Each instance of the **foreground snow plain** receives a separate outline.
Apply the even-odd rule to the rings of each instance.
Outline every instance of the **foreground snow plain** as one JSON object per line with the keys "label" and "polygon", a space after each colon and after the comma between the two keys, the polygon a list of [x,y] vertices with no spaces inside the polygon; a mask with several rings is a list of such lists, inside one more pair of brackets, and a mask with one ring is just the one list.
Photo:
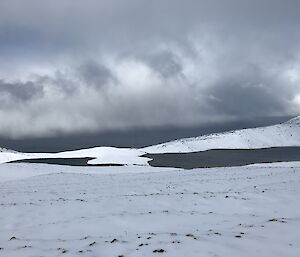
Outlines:
{"label": "foreground snow plain", "polygon": [[132,166],[118,167],[71,167],[41,164],[0,164],[0,256],[6,257],[49,256],[134,256],[138,257],[143,256],[197,257],[201,256],[244,257],[251,256],[274,257],[278,256],[293,257],[300,256],[300,207],[299,203],[300,189],[300,162],[255,165],[235,168],[221,168],[186,170]]}

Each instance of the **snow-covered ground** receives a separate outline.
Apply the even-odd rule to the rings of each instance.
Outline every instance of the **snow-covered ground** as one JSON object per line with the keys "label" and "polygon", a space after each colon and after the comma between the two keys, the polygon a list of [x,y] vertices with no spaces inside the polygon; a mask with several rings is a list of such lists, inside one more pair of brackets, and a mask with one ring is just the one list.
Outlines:
{"label": "snow-covered ground", "polygon": [[146,167],[71,167],[41,164],[0,164],[0,256],[7,257],[48,256],[137,256],[161,256],[180,257],[185,256],[260,257],[293,257],[300,256],[300,207],[299,203],[300,189],[300,162],[292,163],[264,164],[235,168],[198,169],[189,171]]}
{"label": "snow-covered ground", "polygon": [[17,160],[37,158],[71,158],[90,157],[95,159],[89,161],[88,164],[106,164],[143,165],[148,165],[149,158],[140,157],[146,153],[167,153],[190,152],[203,151],[211,149],[251,149],[286,146],[300,146],[300,116],[284,123],[272,126],[232,131],[224,133],[213,134],[177,140],[170,142],[138,149],[126,148],[104,147],[98,147],[87,149],[50,154],[48,153],[23,153],[11,151],[4,149],[0,149],[0,163],[4,163]]}

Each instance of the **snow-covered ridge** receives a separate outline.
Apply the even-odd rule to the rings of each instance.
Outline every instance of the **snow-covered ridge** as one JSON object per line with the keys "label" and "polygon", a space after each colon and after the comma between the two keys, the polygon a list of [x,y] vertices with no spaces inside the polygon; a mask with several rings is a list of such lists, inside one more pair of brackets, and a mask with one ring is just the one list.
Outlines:
{"label": "snow-covered ridge", "polygon": [[290,121],[285,122],[285,124],[300,125],[300,116],[298,116],[294,118],[289,120]]}
{"label": "snow-covered ridge", "polygon": [[197,137],[187,138],[177,140],[161,144],[138,149],[128,148],[102,147],[98,147],[87,149],[57,153],[23,153],[11,151],[0,148],[0,163],[24,159],[43,158],[73,158],[90,157],[95,159],[89,161],[89,164],[111,164],[136,165],[148,165],[149,158],[140,157],[146,153],[167,153],[190,152],[203,151],[211,149],[252,149],[287,146],[300,146],[300,115],[284,123],[276,125],[265,127],[238,130],[221,133],[211,134]]}
{"label": "snow-covered ridge", "polygon": [[284,123],[271,126],[247,129],[238,130],[221,133],[210,134],[197,137],[187,138],[177,140],[157,145],[144,148],[142,150],[149,153],[155,153],[190,152],[203,151],[211,149],[252,149],[287,146],[300,146],[300,116],[299,116]]}

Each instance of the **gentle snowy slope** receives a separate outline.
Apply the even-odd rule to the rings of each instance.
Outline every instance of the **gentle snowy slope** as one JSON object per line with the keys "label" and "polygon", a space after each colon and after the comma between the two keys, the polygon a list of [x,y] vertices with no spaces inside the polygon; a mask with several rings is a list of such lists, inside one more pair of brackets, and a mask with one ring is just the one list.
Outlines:
{"label": "gentle snowy slope", "polygon": [[171,257],[197,257],[201,256],[214,257],[218,256],[227,257],[293,257],[300,256],[300,207],[299,203],[300,187],[300,163],[283,163],[285,164],[259,165],[237,168],[200,169],[189,171],[144,167],[71,167],[35,164],[4,164],[0,166],[0,257],[50,256],[79,256],[92,257],[96,256],[129,257],[154,256]]}
{"label": "gentle snowy slope", "polygon": [[232,131],[228,132],[183,139],[144,148],[141,150],[151,153],[163,153],[190,152],[203,151],[211,149],[251,149],[286,146],[300,146],[300,116],[285,123],[277,125],[265,127]]}

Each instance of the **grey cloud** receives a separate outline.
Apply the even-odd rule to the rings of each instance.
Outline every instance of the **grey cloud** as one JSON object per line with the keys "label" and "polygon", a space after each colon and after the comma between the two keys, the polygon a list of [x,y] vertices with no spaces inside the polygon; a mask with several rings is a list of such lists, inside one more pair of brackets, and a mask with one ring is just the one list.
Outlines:
{"label": "grey cloud", "polygon": [[9,82],[2,80],[0,80],[0,90],[1,98],[5,98],[7,97],[11,99],[12,103],[16,104],[19,101],[23,102],[24,101],[28,101],[34,98],[38,97],[42,97],[43,93],[43,87],[39,85],[34,83],[33,81],[21,82],[20,81],[16,82]]}
{"label": "grey cloud", "polygon": [[[36,88],[45,89],[42,95],[33,98],[31,94],[18,96],[24,102],[21,110],[11,101],[10,110],[0,109],[0,118],[3,122],[0,133],[13,137],[17,137],[29,135],[51,135],[59,133],[69,133],[79,131],[89,131],[117,129],[121,129],[133,127],[174,125],[181,126],[187,126],[212,121],[253,116],[254,117],[269,116],[289,113],[291,109],[290,99],[295,93],[300,91],[296,89],[294,93],[289,88],[293,84],[280,84],[278,79],[263,75],[253,77],[247,74],[236,74],[229,76],[222,76],[216,80],[212,79],[207,81],[208,85],[201,87],[203,81],[199,79],[194,80],[187,75],[179,77],[176,71],[173,76],[167,79],[154,69],[142,62],[135,64],[137,70],[141,69],[133,79],[132,84],[127,81],[132,75],[125,72],[117,79],[107,86],[96,86],[89,84],[103,80],[96,77],[95,81],[82,80],[82,73],[76,73],[78,67],[68,73],[57,72],[51,77],[39,77],[34,81],[26,83],[39,92]],[[116,77],[120,67],[116,67],[112,72],[111,76]],[[123,68],[132,65],[127,63],[133,60],[126,60],[124,64],[118,64]],[[135,74],[133,66],[128,71]],[[11,126],[17,122],[19,126]]]}
{"label": "grey cloud", "polygon": [[110,70],[102,64],[96,62],[92,60],[89,60],[83,64],[77,69],[79,76],[83,81],[85,84],[97,87],[102,87],[106,85],[109,81],[114,79],[112,75]]}
{"label": "grey cloud", "polygon": [[36,1],[1,0],[0,5],[0,83],[0,117],[1,121],[0,134],[8,136],[44,135],[56,133],[70,133],[74,131],[121,129],[139,126],[162,126],[169,125],[188,126],[213,120],[240,119],[246,116],[296,115],[300,112],[300,17],[298,13],[300,0],[227,0],[223,1],[211,0],[180,0],[148,1],[144,0],[78,1],[68,0]]}
{"label": "grey cloud", "polygon": [[257,81],[249,80],[245,81],[234,78],[230,78],[219,83],[211,87],[208,91],[210,97],[210,106],[212,106],[214,110],[220,114],[229,115],[236,117],[255,117],[274,116],[285,113],[289,107],[289,101],[291,101],[291,95],[289,91],[285,90],[283,84],[276,92],[274,89],[277,85],[274,87],[272,79],[266,79]]}
{"label": "grey cloud", "polygon": [[145,57],[144,58],[145,63],[147,63],[150,67],[163,76],[163,77],[168,78],[176,76],[181,76],[182,74],[182,67],[179,58],[169,51],[163,51],[158,53],[154,53]]}
{"label": "grey cloud", "polygon": [[204,36],[214,32],[229,38],[235,35],[239,37],[266,37],[261,39],[272,42],[271,37],[276,37],[276,40],[283,41],[281,33],[287,33],[294,38],[298,38],[299,26],[299,15],[300,3],[296,0],[287,0],[283,3],[279,0],[263,0],[245,1],[233,0],[219,1],[189,0],[182,2],[181,0],[149,1],[128,0],[126,1],[112,0],[108,2],[92,0],[88,4],[83,0],[76,1],[68,0],[63,2],[56,0],[44,2],[33,0],[22,2],[15,0],[5,0],[0,2],[0,28],[3,40],[8,45],[19,49],[22,45],[35,47],[39,54],[49,51],[53,54],[63,51],[71,51],[80,49],[87,52],[94,51],[97,45],[115,51],[117,47],[119,51],[132,51],[132,49],[142,48],[146,45],[150,46],[156,42],[176,41],[185,44],[190,34],[198,33]]}

